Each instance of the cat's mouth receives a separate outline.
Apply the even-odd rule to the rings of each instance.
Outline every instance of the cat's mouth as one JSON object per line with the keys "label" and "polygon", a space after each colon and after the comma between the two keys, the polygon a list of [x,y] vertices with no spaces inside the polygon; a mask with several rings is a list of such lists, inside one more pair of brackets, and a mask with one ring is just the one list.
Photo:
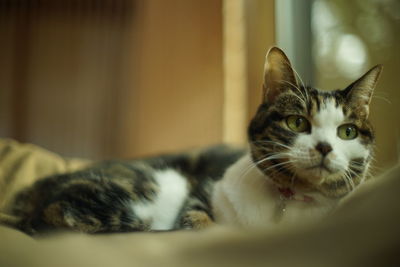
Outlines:
{"label": "cat's mouth", "polygon": [[326,171],[331,174],[335,172],[329,168],[324,162],[325,161],[321,161],[319,164],[309,167],[306,168],[306,170],[321,170]]}

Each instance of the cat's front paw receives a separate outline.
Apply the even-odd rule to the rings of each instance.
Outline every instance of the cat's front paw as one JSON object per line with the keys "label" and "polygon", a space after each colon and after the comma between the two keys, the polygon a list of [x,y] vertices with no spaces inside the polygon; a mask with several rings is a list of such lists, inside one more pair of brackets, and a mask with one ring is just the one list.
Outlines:
{"label": "cat's front paw", "polygon": [[194,211],[188,211],[182,219],[181,226],[182,224],[182,229],[191,230],[191,229],[198,230],[204,229],[209,227],[215,224],[208,214],[206,212],[202,211],[192,210]]}

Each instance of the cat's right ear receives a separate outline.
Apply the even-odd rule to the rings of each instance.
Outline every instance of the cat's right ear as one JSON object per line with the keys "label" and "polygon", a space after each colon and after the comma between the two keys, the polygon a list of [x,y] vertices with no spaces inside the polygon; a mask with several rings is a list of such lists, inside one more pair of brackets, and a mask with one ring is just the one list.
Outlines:
{"label": "cat's right ear", "polygon": [[272,47],[267,53],[264,68],[264,75],[263,92],[264,102],[270,103],[274,102],[277,96],[281,93],[289,89],[298,87],[298,83],[296,77],[289,60],[285,54],[282,50],[276,47]]}

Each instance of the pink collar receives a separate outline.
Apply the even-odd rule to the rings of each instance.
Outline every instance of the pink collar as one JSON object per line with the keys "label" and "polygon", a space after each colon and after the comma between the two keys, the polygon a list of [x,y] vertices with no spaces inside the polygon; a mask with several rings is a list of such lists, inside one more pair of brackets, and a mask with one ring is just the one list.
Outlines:
{"label": "pink collar", "polygon": [[301,195],[297,194],[290,188],[280,188],[279,186],[278,190],[283,198],[287,200],[293,200],[300,201],[308,203],[310,203],[314,201],[314,198],[307,195]]}

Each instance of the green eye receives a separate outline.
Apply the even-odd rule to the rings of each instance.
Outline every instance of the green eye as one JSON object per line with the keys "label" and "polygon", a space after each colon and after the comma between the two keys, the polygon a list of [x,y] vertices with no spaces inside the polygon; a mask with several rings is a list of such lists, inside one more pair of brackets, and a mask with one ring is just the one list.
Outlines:
{"label": "green eye", "polygon": [[291,115],[286,118],[286,120],[287,126],[293,131],[298,132],[302,132],[309,131],[310,129],[310,124],[307,119],[302,116],[296,115]]}
{"label": "green eye", "polygon": [[337,134],[341,139],[346,140],[350,140],[356,138],[358,134],[358,131],[356,126],[352,124],[345,124],[338,127]]}

